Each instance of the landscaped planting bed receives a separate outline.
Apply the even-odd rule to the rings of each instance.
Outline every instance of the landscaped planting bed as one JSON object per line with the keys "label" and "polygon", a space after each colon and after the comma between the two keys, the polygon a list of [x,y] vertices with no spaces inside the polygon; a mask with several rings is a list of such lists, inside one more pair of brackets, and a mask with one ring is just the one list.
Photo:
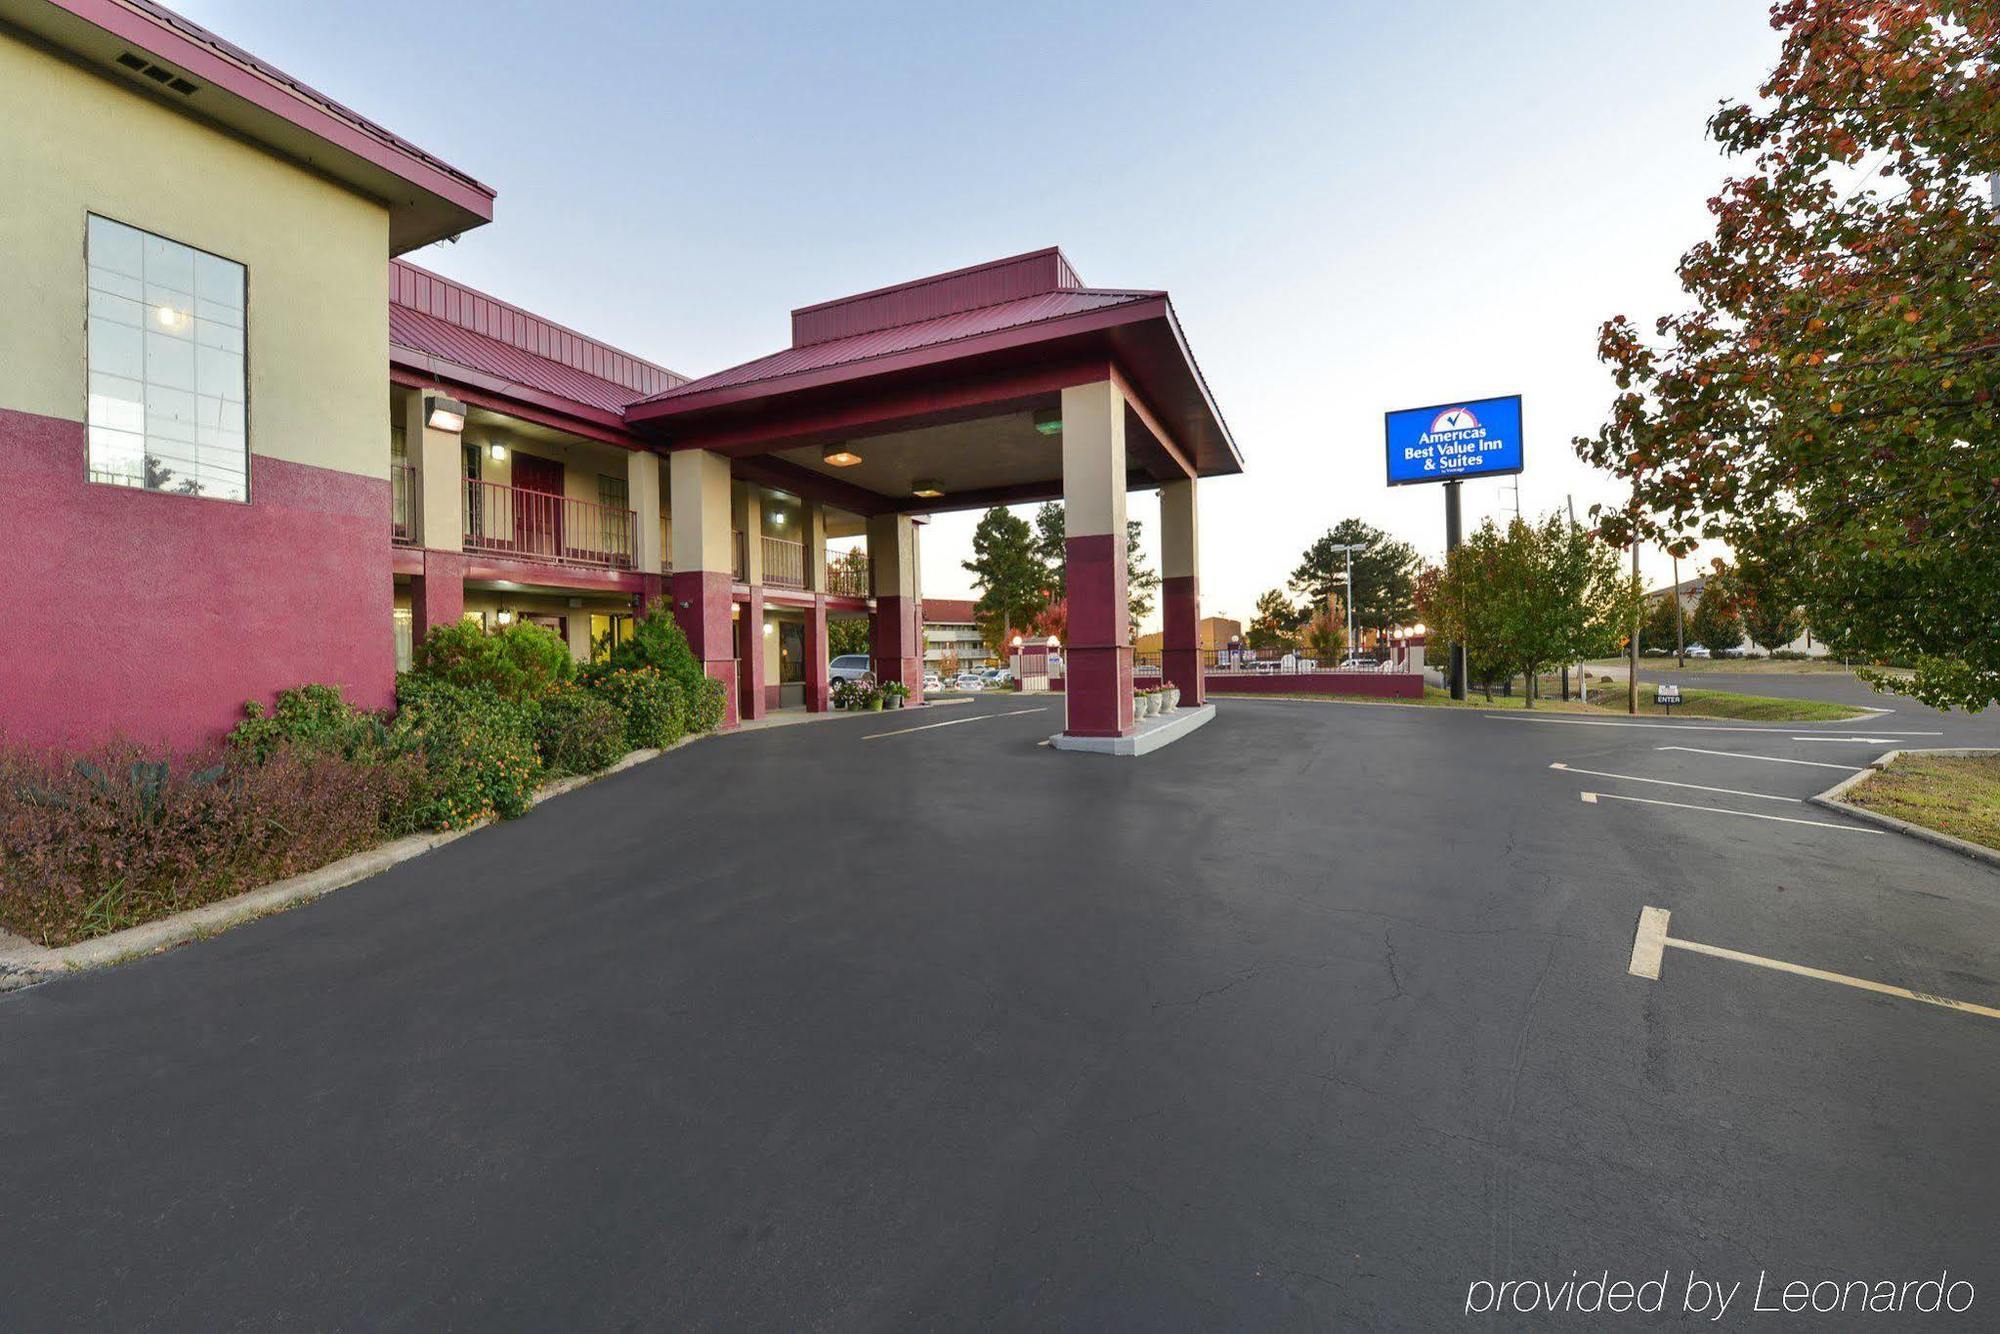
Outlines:
{"label": "landscaped planting bed", "polygon": [[418,648],[414,669],[398,678],[398,707],[375,715],[351,708],[334,686],[308,685],[282,692],[271,710],[253,702],[226,741],[208,753],[168,754],[126,744],[84,754],[0,749],[0,927],[50,947],[88,939],[227,898],[411,833],[457,829],[525,812],[538,785],[552,778],[601,772],[631,750],[669,747],[686,734],[713,730],[723,717],[723,686],[705,675],[664,604],[656,604],[607,659],[578,668],[555,635],[522,622],[491,635],[469,623],[437,627]]}

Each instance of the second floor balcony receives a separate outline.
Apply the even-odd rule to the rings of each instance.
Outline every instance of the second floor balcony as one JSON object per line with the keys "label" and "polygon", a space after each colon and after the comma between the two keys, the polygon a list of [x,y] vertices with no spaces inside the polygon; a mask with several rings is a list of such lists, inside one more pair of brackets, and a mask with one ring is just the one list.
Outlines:
{"label": "second floor balcony", "polygon": [[634,562],[636,519],[635,512],[548,493],[468,479],[464,480],[463,543],[465,550],[595,568],[632,569]]}

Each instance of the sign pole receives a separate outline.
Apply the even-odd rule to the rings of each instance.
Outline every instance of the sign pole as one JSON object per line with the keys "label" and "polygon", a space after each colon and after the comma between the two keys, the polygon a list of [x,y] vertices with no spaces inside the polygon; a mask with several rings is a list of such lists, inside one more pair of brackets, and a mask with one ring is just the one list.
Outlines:
{"label": "sign pole", "polygon": [[[1462,483],[1456,479],[1444,482],[1447,557],[1461,546],[1461,517],[1460,492]],[[1462,643],[1453,643],[1450,648],[1449,683],[1450,698],[1461,702],[1466,699],[1466,649]]]}

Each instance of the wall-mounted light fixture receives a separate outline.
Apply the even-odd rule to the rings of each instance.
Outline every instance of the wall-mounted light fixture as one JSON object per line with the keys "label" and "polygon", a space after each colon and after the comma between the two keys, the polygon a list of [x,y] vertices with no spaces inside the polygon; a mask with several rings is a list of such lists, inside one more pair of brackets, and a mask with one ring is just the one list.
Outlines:
{"label": "wall-mounted light fixture", "polygon": [[496,461],[504,461],[507,457],[507,450],[505,445],[496,441],[489,444],[488,451],[490,458]]}
{"label": "wall-mounted light fixture", "polygon": [[834,467],[849,467],[862,463],[862,456],[855,452],[845,443],[825,445],[822,451],[822,461]]}
{"label": "wall-mounted light fixture", "polygon": [[912,495],[923,498],[934,498],[941,497],[944,493],[939,480],[928,478],[919,478],[912,481]]}
{"label": "wall-mounted light fixture", "polygon": [[1036,412],[1034,416],[1035,431],[1046,436],[1060,435],[1064,427],[1059,409],[1043,409]]}
{"label": "wall-mounted light fixture", "polygon": [[428,428],[454,434],[462,432],[466,416],[466,404],[442,394],[425,395],[425,420]]}
{"label": "wall-mounted light fixture", "polygon": [[1057,635],[1052,634],[1047,637],[1046,646],[1052,650],[1060,647],[1060,641]]}
{"label": "wall-mounted light fixture", "polygon": [[772,636],[775,632],[775,623],[766,620],[763,627],[763,632],[766,637]]}
{"label": "wall-mounted light fixture", "polygon": [[496,613],[496,623],[503,627],[508,625],[514,620],[514,614],[510,609],[501,608]]}

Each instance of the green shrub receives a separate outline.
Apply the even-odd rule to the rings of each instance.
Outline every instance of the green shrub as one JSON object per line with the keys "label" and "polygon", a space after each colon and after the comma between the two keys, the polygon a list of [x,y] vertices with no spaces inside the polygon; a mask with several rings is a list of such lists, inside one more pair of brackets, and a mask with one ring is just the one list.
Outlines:
{"label": "green shrub", "polygon": [[662,748],[678,742],[687,731],[684,700],[678,681],[652,666],[631,667],[602,667],[585,674],[588,688],[611,707],[622,721],[624,743],[631,749]]}
{"label": "green shrub", "polygon": [[413,816],[420,827],[436,829],[462,828],[487,817],[514,818],[526,811],[542,770],[535,743],[540,707],[537,701],[504,699],[489,687],[460,685],[407,672],[398,680],[399,731],[423,751],[428,782]]}
{"label": "green shrub", "polygon": [[544,770],[552,774],[590,774],[602,771],[626,753],[628,720],[612,703],[585,689],[572,686],[560,688],[541,700],[536,721],[535,742]]}
{"label": "green shrub", "polygon": [[230,732],[227,741],[231,756],[261,764],[282,748],[354,759],[388,759],[397,753],[390,722],[355,708],[344,699],[338,686],[310,684],[278,692],[273,710],[268,711],[257,701],[245,702],[245,719]]}
{"label": "green shrub", "polygon": [[490,635],[475,622],[461,621],[433,627],[415,650],[412,675],[461,687],[487,689],[506,700],[535,699],[553,687],[572,678],[575,668],[566,644],[549,630],[520,620]]}
{"label": "green shrub", "polygon": [[635,622],[631,636],[611,652],[606,665],[614,669],[651,668],[671,679],[678,688],[686,731],[698,733],[712,730],[722,722],[725,691],[720,682],[708,677],[664,599],[649,604],[645,615]]}

